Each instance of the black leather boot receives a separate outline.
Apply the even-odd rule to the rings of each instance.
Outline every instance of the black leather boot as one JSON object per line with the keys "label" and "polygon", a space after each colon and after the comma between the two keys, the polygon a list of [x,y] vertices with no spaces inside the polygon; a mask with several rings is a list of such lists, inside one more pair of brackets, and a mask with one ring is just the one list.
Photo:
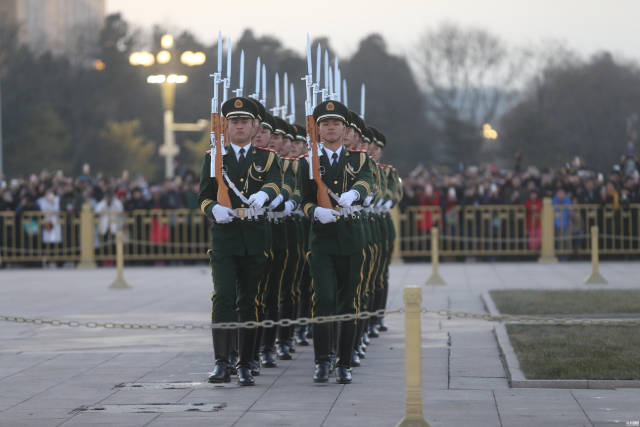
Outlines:
{"label": "black leather boot", "polygon": [[361,363],[358,352],[354,349],[352,352],[351,362],[351,366],[356,367],[360,367],[361,365]]}
{"label": "black leather boot", "polygon": [[230,382],[231,373],[228,361],[228,356],[229,330],[217,329],[212,329],[212,339],[214,351],[215,365],[213,372],[209,375],[208,380],[209,383],[225,383]]}
{"label": "black leather boot", "polygon": [[306,327],[301,325],[296,328],[295,333],[295,338],[297,345],[302,346],[308,346],[309,344],[305,334]]}
{"label": "black leather boot", "polygon": [[277,367],[274,351],[276,329],[274,326],[269,328],[263,328],[262,345],[262,350],[261,361],[262,367],[267,368],[273,368]]}
{"label": "black leather boot", "polygon": [[237,366],[238,384],[242,386],[252,386],[256,384],[251,372],[251,363],[253,359],[255,337],[256,329],[244,328],[238,332],[239,353],[239,357]]}
{"label": "black leather boot", "polygon": [[313,377],[313,381],[317,383],[324,383],[328,382],[329,376],[329,367],[330,331],[332,327],[329,323],[313,324],[313,339],[315,362],[315,369]]}
{"label": "black leather boot", "polygon": [[229,344],[229,364],[231,371],[231,375],[237,375],[236,369],[236,365],[238,360],[238,329],[229,330],[229,336],[228,334]]}
{"label": "black leather boot", "polygon": [[253,359],[251,363],[251,372],[254,377],[260,375],[260,341],[262,334],[262,328],[256,328],[255,335],[253,351]]}
{"label": "black leather boot", "polygon": [[356,326],[354,321],[344,321],[340,323],[340,333],[338,343],[338,357],[336,365],[336,381],[341,384],[347,384],[352,382],[351,371],[351,363],[355,338]]}
{"label": "black leather boot", "polygon": [[278,338],[276,342],[276,353],[279,360],[292,360],[291,351],[288,342],[290,334],[290,327],[278,327],[277,332]]}

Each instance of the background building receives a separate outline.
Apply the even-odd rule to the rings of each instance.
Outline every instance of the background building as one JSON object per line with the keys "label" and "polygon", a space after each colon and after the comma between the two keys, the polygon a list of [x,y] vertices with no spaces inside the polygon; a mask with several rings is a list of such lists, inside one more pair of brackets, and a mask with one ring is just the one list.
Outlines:
{"label": "background building", "polygon": [[48,50],[57,55],[67,55],[72,57],[90,55],[96,44],[102,27],[105,15],[105,0],[0,0],[0,13],[6,24],[19,26],[19,39],[21,43],[28,44],[34,52],[41,53]]}

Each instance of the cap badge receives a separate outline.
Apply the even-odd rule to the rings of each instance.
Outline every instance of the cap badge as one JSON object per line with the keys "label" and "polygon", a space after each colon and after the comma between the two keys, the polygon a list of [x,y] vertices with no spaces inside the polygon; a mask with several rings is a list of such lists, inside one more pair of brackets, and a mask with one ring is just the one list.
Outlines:
{"label": "cap badge", "polygon": [[243,103],[242,100],[238,99],[234,102],[234,108],[241,108],[243,107]]}
{"label": "cap badge", "polygon": [[332,102],[328,102],[326,106],[326,110],[329,111],[333,111],[335,110],[335,106]]}

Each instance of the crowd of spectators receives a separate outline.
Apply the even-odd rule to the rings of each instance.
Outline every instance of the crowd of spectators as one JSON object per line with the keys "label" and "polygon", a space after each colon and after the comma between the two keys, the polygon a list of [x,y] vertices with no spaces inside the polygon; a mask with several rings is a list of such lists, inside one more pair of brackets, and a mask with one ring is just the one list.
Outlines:
{"label": "crowd of spectators", "polygon": [[444,167],[426,167],[420,163],[403,181],[404,195],[402,206],[429,205],[445,207],[452,205],[468,206],[509,204],[516,205],[551,197],[555,202],[569,204],[611,204],[615,208],[632,203],[640,203],[640,162],[637,155],[630,154],[621,156],[619,163],[615,164],[607,174],[588,169],[580,157],[575,157],[572,161],[557,169],[530,167],[525,168],[521,166],[522,159],[517,157],[514,169],[509,170],[501,169],[492,165],[470,166],[454,170]]}
{"label": "crowd of spectators", "polygon": [[52,172],[45,170],[25,178],[4,179],[0,174],[0,211],[13,211],[17,213],[35,210],[49,211],[80,212],[84,203],[88,203],[95,212],[112,211],[128,211],[140,209],[175,209],[179,208],[198,209],[198,179],[193,172],[188,172],[181,176],[152,185],[142,176],[133,177],[125,170],[120,177],[106,177],[99,174],[93,176],[89,165],[85,164],[81,175],[75,178],[63,175],[62,171]]}

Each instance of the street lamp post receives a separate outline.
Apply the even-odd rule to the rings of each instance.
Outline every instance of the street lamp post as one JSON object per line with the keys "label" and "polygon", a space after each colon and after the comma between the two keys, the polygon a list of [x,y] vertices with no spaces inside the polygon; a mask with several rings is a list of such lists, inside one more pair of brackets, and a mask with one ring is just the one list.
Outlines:
{"label": "street lamp post", "polygon": [[[173,74],[156,74],[147,76],[147,83],[161,85],[164,130],[163,135],[163,144],[159,148],[159,154],[165,158],[165,177],[169,179],[173,178],[175,173],[174,166],[174,159],[179,153],[179,147],[175,142],[174,131],[201,131],[206,128],[206,121],[200,120],[196,123],[175,123],[173,110],[175,101],[175,91],[176,85],[186,83],[188,79],[187,75]],[[172,53],[174,46],[173,36],[166,34],[161,37],[161,50],[154,55],[149,52],[133,52],[129,59],[132,66],[151,66],[156,62],[162,66],[177,62]],[[180,56],[180,62],[188,66],[202,65],[206,60],[205,54],[201,52],[184,51]]]}

